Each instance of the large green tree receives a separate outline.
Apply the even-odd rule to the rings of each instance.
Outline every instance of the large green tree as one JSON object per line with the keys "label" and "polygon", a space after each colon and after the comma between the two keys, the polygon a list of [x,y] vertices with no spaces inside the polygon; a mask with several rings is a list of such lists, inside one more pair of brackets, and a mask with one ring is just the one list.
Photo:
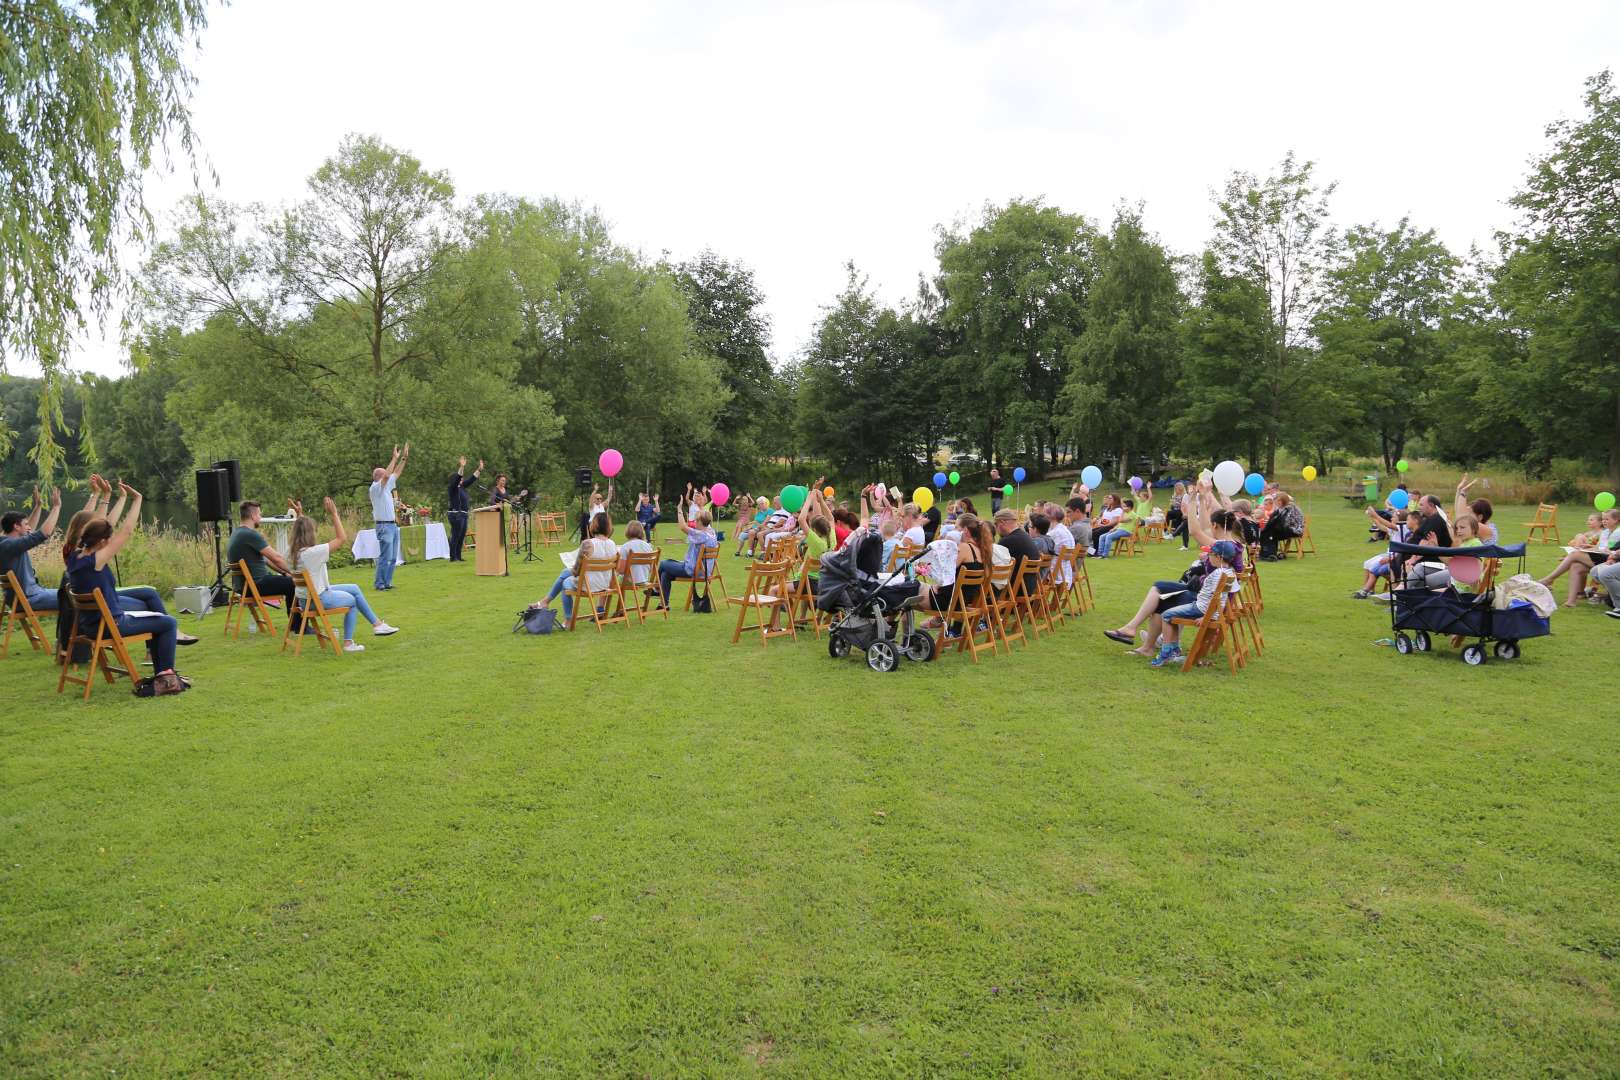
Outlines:
{"label": "large green tree", "polygon": [[1266,396],[1267,364],[1275,339],[1267,296],[1261,287],[1247,277],[1227,273],[1213,251],[1203,253],[1194,289],[1195,298],[1181,323],[1184,339],[1178,414],[1169,427],[1177,448],[1205,458],[1242,457],[1254,465],[1274,435],[1276,419],[1270,411],[1255,407]]}
{"label": "large green tree", "polygon": [[1523,423],[1533,428],[1541,457],[1561,452],[1605,460],[1611,482],[1620,483],[1620,103],[1610,71],[1587,79],[1584,117],[1557,121],[1546,129],[1553,148],[1535,161],[1522,189],[1510,200],[1523,216],[1516,229],[1502,237],[1503,259],[1497,282],[1498,299],[1515,324],[1528,334],[1528,351],[1512,373]]}
{"label": "large green tree", "polygon": [[[122,280],[119,247],[124,240],[142,241],[152,226],[143,201],[143,182],[157,148],[168,146],[170,137],[189,156],[195,144],[188,111],[193,80],[184,61],[205,24],[203,0],[93,0],[84,4],[55,0],[0,0],[0,205],[0,371],[6,357],[37,363],[44,373],[44,392],[37,398],[40,421],[30,452],[39,473],[47,479],[63,458],[52,431],[66,422],[60,410],[66,378],[65,355],[72,335],[108,313]],[[0,426],[0,453],[8,448],[12,429]]]}
{"label": "large green tree", "polygon": [[1179,321],[1183,304],[1174,265],[1166,250],[1144,231],[1140,210],[1121,209],[1108,235],[1097,240],[1097,275],[1085,302],[1085,329],[1069,350],[1071,368],[1064,394],[1075,439],[1088,447],[1117,451],[1121,480],[1129,475],[1132,456],[1145,451],[1157,458],[1164,448],[1166,422],[1179,375],[1182,339]]}
{"label": "large green tree", "polygon": [[758,461],[762,431],[775,377],[768,354],[770,323],[763,309],[765,298],[748,267],[707,251],[675,267],[675,277],[686,297],[694,348],[713,359],[729,399],[715,418],[712,435],[691,446],[686,465],[701,483],[727,479],[733,486],[750,484]]}

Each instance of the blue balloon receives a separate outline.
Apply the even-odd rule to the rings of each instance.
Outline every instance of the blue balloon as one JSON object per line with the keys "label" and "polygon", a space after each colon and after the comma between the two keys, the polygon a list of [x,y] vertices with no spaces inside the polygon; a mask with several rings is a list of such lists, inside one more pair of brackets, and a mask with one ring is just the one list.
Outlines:
{"label": "blue balloon", "polygon": [[1245,491],[1252,496],[1257,496],[1261,495],[1264,489],[1265,483],[1263,476],[1258,473],[1249,473],[1245,480]]}
{"label": "blue balloon", "polygon": [[932,478],[933,485],[937,488],[943,488],[947,482],[947,475],[943,472],[936,472]]}
{"label": "blue balloon", "polygon": [[1026,471],[1022,466],[1014,468],[1013,477],[1015,483],[1021,484],[1025,479],[1027,475]]}
{"label": "blue balloon", "polygon": [[1082,483],[1087,487],[1093,489],[1100,487],[1103,477],[1101,469],[1094,465],[1084,467],[1081,476]]}
{"label": "blue balloon", "polygon": [[1400,510],[1406,509],[1409,504],[1409,495],[1407,491],[1398,488],[1391,492],[1388,501],[1390,506],[1395,509]]}

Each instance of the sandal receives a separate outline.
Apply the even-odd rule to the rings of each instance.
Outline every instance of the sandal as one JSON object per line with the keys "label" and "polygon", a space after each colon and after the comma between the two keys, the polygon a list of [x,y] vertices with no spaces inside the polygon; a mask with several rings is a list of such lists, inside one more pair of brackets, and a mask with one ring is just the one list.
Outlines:
{"label": "sandal", "polygon": [[1111,629],[1103,631],[1104,636],[1111,640],[1124,644],[1130,645],[1135,643],[1135,637],[1116,629]]}

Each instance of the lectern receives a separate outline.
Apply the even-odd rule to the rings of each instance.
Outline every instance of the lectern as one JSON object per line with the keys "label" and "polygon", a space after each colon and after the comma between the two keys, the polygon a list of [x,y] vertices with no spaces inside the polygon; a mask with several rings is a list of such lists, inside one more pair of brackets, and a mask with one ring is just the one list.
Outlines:
{"label": "lectern", "polygon": [[503,539],[502,511],[497,508],[484,508],[473,512],[473,534],[475,542],[475,571],[478,576],[503,576],[507,574],[507,551]]}

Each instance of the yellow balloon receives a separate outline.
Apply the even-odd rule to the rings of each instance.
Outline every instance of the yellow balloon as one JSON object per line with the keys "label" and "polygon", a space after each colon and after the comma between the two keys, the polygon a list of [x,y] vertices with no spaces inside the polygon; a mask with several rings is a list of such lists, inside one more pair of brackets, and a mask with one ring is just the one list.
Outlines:
{"label": "yellow balloon", "polygon": [[1302,475],[1305,481],[1310,482],[1314,481],[1317,475],[1317,469],[1313,466],[1307,464],[1302,471]]}
{"label": "yellow balloon", "polygon": [[926,511],[934,505],[934,496],[931,490],[926,487],[919,487],[913,491],[912,500],[922,511]]}

